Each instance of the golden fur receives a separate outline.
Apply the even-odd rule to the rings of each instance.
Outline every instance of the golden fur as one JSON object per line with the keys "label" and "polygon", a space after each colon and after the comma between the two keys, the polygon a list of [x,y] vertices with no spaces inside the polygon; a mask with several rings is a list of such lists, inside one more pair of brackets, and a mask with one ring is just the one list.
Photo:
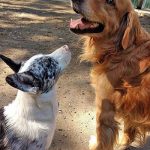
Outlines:
{"label": "golden fur", "polygon": [[[123,119],[124,123],[124,139],[123,143],[127,147],[134,141],[138,138],[143,143],[146,133],[150,131],[150,37],[149,33],[144,30],[141,26],[137,15],[133,8],[130,0],[115,0],[115,6],[113,7],[103,2],[106,0],[86,0],[81,4],[82,14],[90,20],[99,22],[103,22],[105,24],[105,28],[102,33],[92,34],[88,34],[84,39],[84,51],[81,57],[82,61],[83,60],[89,61],[93,63],[93,68],[91,72],[92,85],[95,89],[96,97],[96,103],[97,111],[96,115],[97,119],[97,127],[96,131],[97,135],[97,144],[90,149],[94,150],[114,150],[114,147],[117,141],[118,135],[119,125],[118,118]],[[86,12],[90,10],[90,13]]]}

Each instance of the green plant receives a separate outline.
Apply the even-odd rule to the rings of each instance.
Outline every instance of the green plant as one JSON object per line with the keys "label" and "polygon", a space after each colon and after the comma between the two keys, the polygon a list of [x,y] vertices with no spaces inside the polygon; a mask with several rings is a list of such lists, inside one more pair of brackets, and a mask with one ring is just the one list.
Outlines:
{"label": "green plant", "polygon": [[[144,8],[150,8],[150,0],[146,0],[146,3]],[[138,1],[139,0],[132,0],[132,2],[135,8],[137,7]]]}

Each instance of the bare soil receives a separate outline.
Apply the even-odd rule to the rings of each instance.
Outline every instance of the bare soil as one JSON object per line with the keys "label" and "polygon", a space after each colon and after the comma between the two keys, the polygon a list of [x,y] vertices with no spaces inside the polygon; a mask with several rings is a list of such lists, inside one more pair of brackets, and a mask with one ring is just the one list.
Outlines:
{"label": "bare soil", "polygon": [[[61,46],[67,44],[70,48],[72,52],[72,60],[70,65],[63,74],[60,78],[58,82],[58,88],[59,112],[57,122],[57,127],[51,150],[88,150],[88,145],[89,137],[95,133],[95,115],[94,92],[90,85],[90,80],[89,76],[90,68],[90,64],[86,63],[80,63],[78,58],[81,52],[82,45],[79,41],[79,37],[70,32],[68,26],[70,19],[76,16],[70,7],[69,1],[57,0],[58,1],[52,0],[10,0],[0,0],[0,53],[10,57],[16,60],[25,60],[35,54],[42,53],[50,53]],[[6,105],[14,99],[17,91],[13,88],[8,85],[5,81],[5,77],[9,74],[14,73],[0,60],[0,106]],[[140,13],[141,22],[146,29],[150,32],[150,17],[149,13]],[[146,149],[144,150],[150,150],[150,148]]]}

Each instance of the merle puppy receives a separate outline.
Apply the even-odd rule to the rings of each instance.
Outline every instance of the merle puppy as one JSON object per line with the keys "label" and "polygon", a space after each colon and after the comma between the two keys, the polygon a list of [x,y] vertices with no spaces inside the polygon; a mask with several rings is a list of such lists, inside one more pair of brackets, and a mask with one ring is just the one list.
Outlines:
{"label": "merle puppy", "polygon": [[0,150],[46,150],[50,147],[53,137],[55,129],[57,111],[58,109],[58,102],[56,101],[55,84],[61,72],[66,68],[70,61],[71,57],[71,53],[69,50],[68,46],[64,46],[50,54],[46,55],[40,54],[34,56],[25,62],[21,63],[17,63],[6,57],[0,54],[0,58],[16,73],[8,76],[6,78],[7,83],[13,87],[18,89],[17,95],[14,101],[10,104],[0,109]]}

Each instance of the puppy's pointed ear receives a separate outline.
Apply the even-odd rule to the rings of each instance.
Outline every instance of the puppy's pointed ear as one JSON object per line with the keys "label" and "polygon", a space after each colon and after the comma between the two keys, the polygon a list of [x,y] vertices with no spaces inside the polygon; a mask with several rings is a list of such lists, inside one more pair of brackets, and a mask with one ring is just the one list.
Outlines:
{"label": "puppy's pointed ear", "polygon": [[18,63],[5,56],[0,54],[0,58],[14,71],[16,73],[20,70],[21,66],[21,63]]}
{"label": "puppy's pointed ear", "polygon": [[23,73],[20,73],[9,75],[6,77],[6,82],[13,87],[18,89],[24,92],[27,92],[35,94],[38,93],[39,89],[39,85],[40,85],[38,80],[33,77],[32,75],[27,72]]}

